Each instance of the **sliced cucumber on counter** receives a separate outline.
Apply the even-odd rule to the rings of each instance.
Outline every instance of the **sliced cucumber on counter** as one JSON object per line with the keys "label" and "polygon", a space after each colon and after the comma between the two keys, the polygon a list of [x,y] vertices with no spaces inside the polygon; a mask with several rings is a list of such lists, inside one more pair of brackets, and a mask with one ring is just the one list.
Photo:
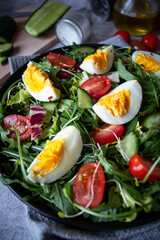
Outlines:
{"label": "sliced cucumber on counter", "polygon": [[93,105],[91,96],[87,93],[84,89],[78,88],[77,92],[78,100],[78,107],[86,109],[84,108],[92,108]]}
{"label": "sliced cucumber on counter", "polygon": [[133,132],[131,132],[125,136],[121,141],[120,144],[123,151],[126,155],[128,158],[129,159],[136,153],[138,153],[138,148],[139,144],[138,143],[138,139],[135,133]]}
{"label": "sliced cucumber on counter", "polygon": [[13,49],[13,44],[11,43],[3,43],[1,44],[0,45],[0,65],[5,65],[7,63],[8,59],[8,57],[11,53]]}
{"label": "sliced cucumber on counter", "polygon": [[160,127],[160,113],[156,113],[152,114],[148,116],[146,116],[142,124],[144,128],[145,127],[147,129],[157,129],[155,128]]}
{"label": "sliced cucumber on counter", "polygon": [[4,44],[0,44],[0,55],[1,57],[5,56],[9,56],[10,52],[11,53],[13,49],[13,44],[11,43],[2,43]]}
{"label": "sliced cucumber on counter", "polygon": [[33,12],[33,13],[28,19],[25,23],[24,26],[25,31],[30,35],[36,37],[43,33],[47,30],[61,18],[64,14],[70,7],[69,5],[62,4],[57,2],[49,1],[51,0],[46,0],[37,10]]}
{"label": "sliced cucumber on counter", "polygon": [[8,59],[8,57],[6,56],[2,56],[4,57],[0,57],[0,65],[5,65],[7,63]]}
{"label": "sliced cucumber on counter", "polygon": [[12,17],[8,16],[1,16],[0,19],[0,43],[5,43],[10,42],[12,37],[16,30],[16,23]]}

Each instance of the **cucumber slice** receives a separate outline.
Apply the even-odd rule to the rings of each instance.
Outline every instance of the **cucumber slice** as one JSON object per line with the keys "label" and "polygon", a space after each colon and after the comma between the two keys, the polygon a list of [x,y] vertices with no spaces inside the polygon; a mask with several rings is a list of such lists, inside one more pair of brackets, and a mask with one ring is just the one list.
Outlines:
{"label": "cucumber slice", "polygon": [[120,144],[121,148],[125,154],[127,156],[128,160],[136,153],[138,153],[138,139],[135,133],[133,132],[131,132],[125,136],[121,141]]}
{"label": "cucumber slice", "polygon": [[77,92],[78,100],[78,107],[86,109],[87,108],[92,108],[93,105],[91,96],[87,93],[84,89],[78,88]]}
{"label": "cucumber slice", "polygon": [[1,57],[6,56],[6,57],[9,56],[10,52],[11,53],[13,49],[13,44],[11,43],[2,43],[4,44],[0,44],[0,55]]}
{"label": "cucumber slice", "polygon": [[146,117],[145,118],[142,124],[142,126],[146,128],[147,129],[152,129],[150,128],[155,129],[158,127],[160,127],[160,113],[155,113],[153,114],[152,114]]}
{"label": "cucumber slice", "polygon": [[43,104],[42,104],[44,108],[48,111],[53,113],[55,109],[57,104],[54,102],[43,102]]}
{"label": "cucumber slice", "polygon": [[0,43],[5,43],[10,42],[12,37],[16,30],[16,23],[12,17],[8,16],[1,16],[0,19]]}
{"label": "cucumber slice", "polygon": [[57,2],[49,1],[51,0],[46,0],[37,10],[33,12],[33,13],[28,19],[25,23],[24,26],[25,31],[30,35],[36,37],[43,33],[47,30],[54,24],[55,24],[57,20],[59,20],[70,7],[69,5],[62,4]]}
{"label": "cucumber slice", "polygon": [[4,57],[0,57],[0,65],[5,65],[7,63],[8,59],[8,57],[6,56],[2,56]]}
{"label": "cucumber slice", "polygon": [[73,54],[75,54],[79,52],[79,53],[84,54],[82,53],[87,53],[89,55],[95,52],[95,48],[88,46],[82,46],[73,50],[72,51]]}

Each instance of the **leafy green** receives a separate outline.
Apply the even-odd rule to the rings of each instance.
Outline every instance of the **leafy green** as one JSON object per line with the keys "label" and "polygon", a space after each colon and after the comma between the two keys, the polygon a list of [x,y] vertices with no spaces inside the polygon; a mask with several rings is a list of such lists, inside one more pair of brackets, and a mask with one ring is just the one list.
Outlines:
{"label": "leafy green", "polygon": [[118,65],[117,70],[119,74],[119,76],[123,79],[127,81],[132,80],[136,80],[136,77],[125,69],[125,67],[122,63],[122,60],[120,59],[118,59]]}
{"label": "leafy green", "polygon": [[1,125],[0,127],[1,140],[4,144],[8,144],[6,143],[10,144],[8,146],[9,149],[13,149],[17,146],[17,142],[12,138],[8,138],[8,136],[7,135],[11,132],[8,130],[4,130]]}
{"label": "leafy green", "polygon": [[22,103],[27,105],[29,102],[28,103],[28,98],[32,97],[31,96],[30,93],[26,90],[21,89],[18,93],[11,98],[8,104],[11,105],[19,103]]}
{"label": "leafy green", "polygon": [[67,200],[65,196],[62,188],[60,184],[56,183],[54,183],[52,187],[52,191],[51,198],[53,198],[53,201],[56,206],[62,211],[66,214],[72,214],[74,213],[74,209],[72,203]]}
{"label": "leafy green", "polygon": [[43,70],[47,75],[48,73],[48,75],[51,80],[55,80],[56,78],[57,73],[61,70],[61,67],[53,66],[51,64],[46,58],[42,58],[41,60],[42,61],[38,63],[34,61],[31,62],[38,67],[38,68]]}

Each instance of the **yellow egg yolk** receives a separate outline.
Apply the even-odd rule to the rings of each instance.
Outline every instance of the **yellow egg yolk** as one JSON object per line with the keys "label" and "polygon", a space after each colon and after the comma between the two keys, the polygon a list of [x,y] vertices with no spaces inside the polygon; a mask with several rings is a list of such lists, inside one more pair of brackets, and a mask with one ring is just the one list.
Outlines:
{"label": "yellow egg yolk", "polygon": [[56,167],[60,162],[62,158],[63,152],[63,140],[55,140],[51,141],[47,141],[46,146],[42,151],[37,157],[37,161],[38,160],[40,161],[38,162],[32,167],[31,172],[33,175],[37,175],[42,176],[48,173]]}
{"label": "yellow egg yolk", "polygon": [[121,90],[116,93],[110,95],[103,98],[99,100],[97,104],[103,106],[115,117],[121,117],[127,113],[129,109],[130,105],[130,94],[129,90],[123,89],[125,90]]}
{"label": "yellow egg yolk", "polygon": [[140,53],[140,55],[139,53],[136,57],[136,63],[140,65],[148,71],[151,72],[155,72],[159,70],[160,70],[160,65],[157,60],[156,60],[152,57],[145,54]]}
{"label": "yellow egg yolk", "polygon": [[107,68],[108,62],[108,55],[110,55],[106,52],[104,52],[100,49],[98,49],[96,53],[97,54],[93,54],[88,56],[84,59],[84,62],[92,60],[94,63],[94,64],[98,70],[103,71]]}
{"label": "yellow egg yolk", "polygon": [[53,88],[53,91],[59,93],[59,90],[51,85],[54,83],[49,79],[48,75],[43,73],[43,71],[33,64],[29,64],[23,75],[23,80],[25,84],[28,88],[31,91],[36,93],[41,91],[45,86],[49,86],[49,87]]}

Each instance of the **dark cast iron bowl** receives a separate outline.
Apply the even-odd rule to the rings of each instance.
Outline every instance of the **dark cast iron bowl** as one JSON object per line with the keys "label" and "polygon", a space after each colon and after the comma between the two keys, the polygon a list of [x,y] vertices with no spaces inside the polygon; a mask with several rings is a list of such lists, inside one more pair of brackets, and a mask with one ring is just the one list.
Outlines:
{"label": "dark cast iron bowl", "polygon": [[[27,201],[29,202],[24,202],[28,207],[47,217],[52,220],[78,228],[86,229],[88,230],[97,231],[114,230],[130,228],[143,225],[157,220],[160,218],[158,212],[147,213],[141,212],[143,213],[139,213],[138,217],[134,221],[126,223],[116,221],[114,222],[108,222],[94,223],[90,221],[87,219],[85,219],[81,216],[74,218],[62,218],[58,217],[57,213],[46,207],[45,204],[41,205],[37,202],[33,201]],[[0,97],[2,98],[3,94],[12,83],[21,78],[23,73],[27,67],[27,63],[26,63],[11,75],[8,79],[3,85],[0,90]],[[17,183],[14,183],[7,187],[11,190],[11,192],[14,194],[20,199],[24,198],[28,194],[27,190]],[[44,53],[32,59],[32,60],[37,61],[38,61],[45,56],[50,52],[61,53],[59,54],[64,54],[64,50],[63,49],[69,48],[68,45],[67,47],[59,48]],[[103,46],[99,44],[85,44],[85,45],[97,48],[101,46]],[[0,160],[0,172],[1,174],[5,174],[5,173]]]}

